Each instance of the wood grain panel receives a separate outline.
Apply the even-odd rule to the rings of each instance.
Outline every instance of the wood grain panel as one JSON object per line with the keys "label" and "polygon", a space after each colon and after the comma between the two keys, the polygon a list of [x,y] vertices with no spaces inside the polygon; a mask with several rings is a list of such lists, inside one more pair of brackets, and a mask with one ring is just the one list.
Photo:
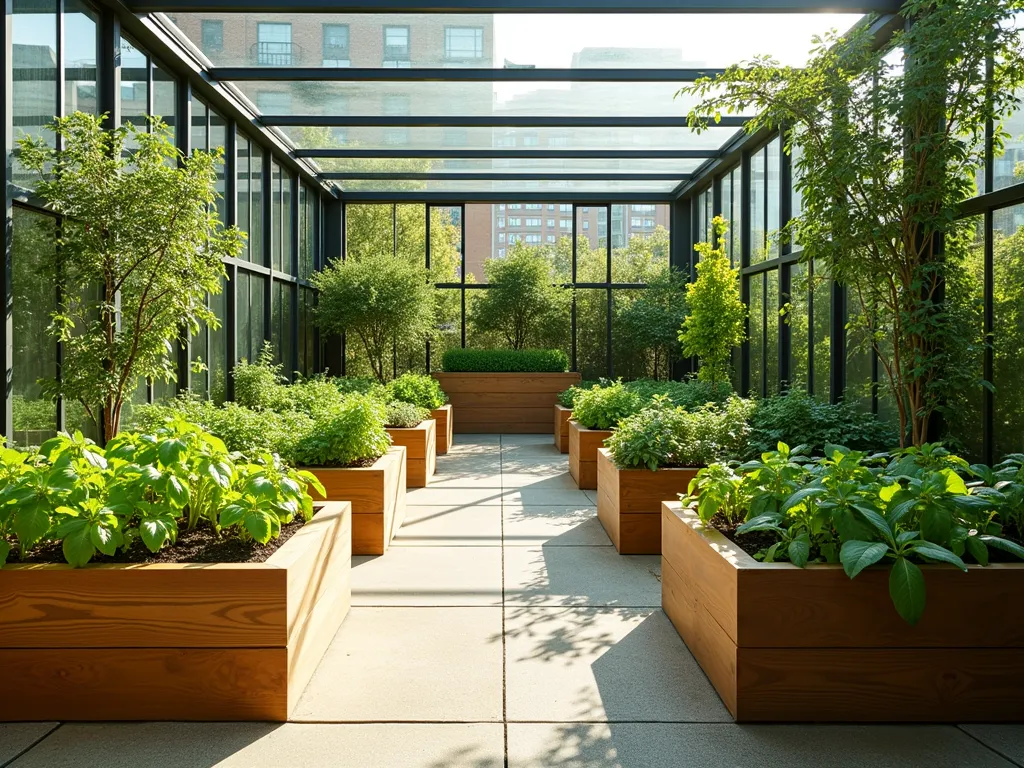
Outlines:
{"label": "wood grain panel", "polygon": [[661,530],[662,522],[660,513],[633,513],[619,516],[619,553],[626,555],[656,555],[661,554]]}
{"label": "wood grain panel", "polygon": [[715,688],[726,707],[735,719],[737,712],[736,684],[737,652],[736,645],[718,623],[703,608],[692,588],[692,581],[685,578],[669,563],[663,557],[662,574],[662,604],[664,611]]}
{"label": "wood grain panel", "polygon": [[576,373],[434,373],[433,375],[451,399],[454,406],[459,407],[455,396],[461,393],[486,393],[505,394],[528,393],[557,394],[580,382],[580,375]]}
{"label": "wood grain panel", "polygon": [[598,488],[597,451],[612,434],[611,430],[600,430],[584,428],[575,420],[569,422],[569,465],[570,473],[580,489],[594,489]]}
{"label": "wood grain panel", "polygon": [[686,493],[690,482],[697,473],[698,468],[663,468],[653,471],[645,469],[620,469],[615,466],[606,448],[599,448],[598,453],[598,462],[607,462],[617,475],[618,485],[618,498],[620,514],[639,512],[660,512],[662,502],[676,500],[680,494]]}
{"label": "wood grain panel", "polygon": [[436,423],[436,431],[437,453],[441,455],[447,454],[452,443],[453,439],[453,415],[451,403],[431,411],[431,415]]}
{"label": "wood grain panel", "polygon": [[569,434],[569,424],[572,414],[572,410],[557,403],[554,407],[554,419],[553,424],[555,445],[560,453],[569,453],[569,448],[568,442]]}
{"label": "wood grain panel", "polygon": [[543,405],[532,407],[508,407],[498,404],[490,406],[459,406],[460,427],[483,423],[515,421],[519,420],[531,423],[542,424],[548,430],[552,429],[550,405]]}
{"label": "wood grain panel", "polygon": [[284,721],[288,714],[288,652],[286,648],[180,648],[74,649],[0,649],[0,669],[4,670],[4,687],[18,694],[0,697],[0,721],[67,720],[172,720],[197,721],[248,720]]}
{"label": "wood grain panel", "polygon": [[354,514],[382,512],[385,502],[384,488],[389,484],[388,475],[401,471],[404,479],[405,448],[401,446],[393,446],[370,467],[341,468],[323,467],[319,468],[311,467],[307,469],[319,478],[325,488],[327,501],[352,501]]}
{"label": "wood grain panel", "polygon": [[1020,722],[1024,717],[1024,653],[1019,649],[949,649],[945,648],[859,649],[768,649],[738,648],[736,718],[741,722],[761,721],[908,722]]}
{"label": "wood grain panel", "polygon": [[170,564],[135,566],[92,566],[80,569],[57,565],[14,565],[0,569],[0,647],[141,647],[164,646],[197,647],[284,646],[287,637],[286,572],[263,564],[230,565]]}
{"label": "wood grain panel", "polygon": [[524,422],[513,420],[486,422],[468,425],[461,422],[457,430],[457,434],[550,434],[552,427],[549,419],[542,423],[534,422]]}
{"label": "wood grain panel", "polygon": [[413,428],[387,428],[394,445],[400,445],[406,448],[406,482],[408,488],[426,487],[436,468],[436,422],[430,419]]}

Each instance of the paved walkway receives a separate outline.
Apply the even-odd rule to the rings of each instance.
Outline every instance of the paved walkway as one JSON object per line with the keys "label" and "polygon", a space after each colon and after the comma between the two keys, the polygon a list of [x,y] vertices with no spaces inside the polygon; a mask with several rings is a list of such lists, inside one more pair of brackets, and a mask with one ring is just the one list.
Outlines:
{"label": "paved walkway", "polygon": [[184,768],[286,766],[309,768],[740,768],[751,766],[891,768],[1007,768],[1024,765],[1024,726],[736,726],[660,609],[659,557],[619,557],[595,517],[595,494],[577,490],[549,436],[457,436],[452,452],[439,460],[438,474],[430,488],[413,491],[405,524],[388,555],[354,561],[354,606],[288,724],[64,724],[0,725],[0,765],[21,768]]}

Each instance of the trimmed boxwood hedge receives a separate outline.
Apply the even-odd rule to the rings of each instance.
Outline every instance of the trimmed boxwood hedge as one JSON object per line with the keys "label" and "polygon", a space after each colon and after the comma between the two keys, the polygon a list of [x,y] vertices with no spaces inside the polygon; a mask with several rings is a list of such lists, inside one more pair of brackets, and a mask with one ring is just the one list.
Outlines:
{"label": "trimmed boxwood hedge", "polygon": [[442,364],[443,372],[485,372],[489,373],[508,372],[518,373],[545,372],[563,373],[569,370],[569,358],[562,350],[539,349],[519,350],[483,350],[458,348],[447,350],[444,354]]}

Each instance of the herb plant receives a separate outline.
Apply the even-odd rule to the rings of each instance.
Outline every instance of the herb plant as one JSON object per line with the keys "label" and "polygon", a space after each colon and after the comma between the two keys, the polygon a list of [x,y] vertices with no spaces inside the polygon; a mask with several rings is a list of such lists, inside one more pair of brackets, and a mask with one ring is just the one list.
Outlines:
{"label": "herb plant", "polygon": [[430,413],[427,409],[405,402],[396,401],[389,403],[386,407],[385,423],[387,427],[398,428],[412,428],[430,418]]}
{"label": "herb plant", "polygon": [[597,381],[585,380],[579,384],[571,387],[559,393],[558,398],[558,403],[564,407],[572,409],[576,398],[583,392],[591,389],[596,386],[606,386],[608,381],[604,380]]}
{"label": "herb plant", "polygon": [[407,373],[395,379],[389,383],[387,393],[390,400],[412,404],[428,410],[438,409],[448,403],[448,397],[443,391],[438,381],[430,376]]}
{"label": "herb plant", "polygon": [[342,467],[372,462],[384,454],[390,445],[390,439],[384,427],[386,416],[386,406],[380,401],[367,395],[353,394],[347,397],[339,408],[316,418],[311,427],[297,439],[288,458],[298,466],[317,467]]}
{"label": "herb plant", "polygon": [[588,390],[581,391],[575,398],[573,408],[573,418],[582,426],[589,429],[609,430],[615,428],[621,420],[638,412],[644,404],[641,398],[625,386],[620,380],[606,387],[595,386]]}

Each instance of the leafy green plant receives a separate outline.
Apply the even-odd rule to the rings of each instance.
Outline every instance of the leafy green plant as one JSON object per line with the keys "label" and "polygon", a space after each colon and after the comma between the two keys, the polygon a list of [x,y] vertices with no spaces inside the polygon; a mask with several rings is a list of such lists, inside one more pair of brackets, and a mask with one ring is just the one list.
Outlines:
{"label": "leafy green plant", "polygon": [[739,271],[731,267],[726,251],[725,233],[728,226],[722,217],[715,216],[712,225],[717,247],[708,242],[696,244],[695,249],[699,255],[696,281],[687,285],[686,296],[688,312],[678,333],[684,355],[695,356],[699,361],[698,378],[712,385],[729,380],[730,364],[733,349],[746,339],[744,324],[747,317],[747,308],[742,301],[739,288]]}
{"label": "leafy green plant", "polygon": [[124,403],[130,400],[140,379],[175,381],[177,367],[172,344],[186,333],[198,333],[203,323],[215,329],[220,322],[207,306],[207,296],[222,291],[223,258],[241,254],[245,236],[234,227],[224,228],[217,217],[215,171],[223,153],[196,151],[183,158],[173,143],[170,129],[157,119],[150,120],[149,131],[132,125],[104,126],[105,117],[76,112],[49,126],[59,141],[23,137],[18,143],[20,164],[41,176],[35,191],[63,221],[53,259],[43,265],[47,276],[62,285],[61,299],[49,331],[62,345],[61,378],[46,382],[46,395],[80,402],[107,440],[118,434]]}
{"label": "leafy green plant", "polygon": [[626,305],[614,318],[614,326],[622,338],[629,339],[629,350],[639,357],[649,359],[652,366],[651,374],[657,379],[661,375],[669,375],[671,360],[678,358],[678,332],[687,314],[686,291],[688,282],[677,269],[670,267],[651,278],[637,299]]}
{"label": "leafy green plant", "polygon": [[895,429],[872,414],[851,403],[843,402],[834,405],[817,399],[804,392],[795,389],[783,394],[759,400],[750,421],[750,456],[757,456],[773,449],[779,442],[791,445],[803,444],[807,446],[807,453],[820,455],[827,444],[842,445],[856,451],[870,451],[887,450],[899,445],[899,435]]}
{"label": "leafy green plant", "polygon": [[[182,524],[194,529],[201,521],[210,527],[213,536],[232,535],[264,544],[300,513],[308,520],[314,513],[307,486],[324,491],[313,476],[286,468],[277,456],[264,455],[248,461],[228,451],[223,442],[193,424],[171,419],[150,434],[122,433],[110,441],[104,451],[82,435],[62,433],[43,444],[33,455],[7,449],[0,457],[0,562],[7,560],[13,538],[22,557],[42,541],[60,541],[66,562],[80,568],[99,554],[111,556],[139,541],[153,553],[175,542]],[[239,504],[253,513],[233,518],[230,511]]]}
{"label": "leafy green plant", "polygon": [[511,349],[518,350],[550,344],[553,340],[546,332],[551,326],[561,324],[553,318],[567,319],[572,291],[557,284],[552,263],[525,243],[518,241],[509,248],[507,257],[487,259],[484,266],[488,289],[474,300],[469,319],[476,333],[495,335]]}
{"label": "leafy green plant", "polygon": [[947,280],[963,268],[962,256],[943,246],[973,225],[959,216],[961,203],[976,194],[976,171],[984,165],[986,124],[990,122],[997,155],[1008,135],[1001,125],[1019,106],[1019,92],[1024,83],[1024,43],[1013,20],[1018,4],[985,0],[907,0],[900,9],[901,18],[914,20],[898,30],[888,46],[877,46],[872,24],[859,25],[844,37],[833,33],[818,41],[810,59],[802,68],[786,67],[766,56],[731,67],[718,77],[701,79],[679,93],[699,100],[690,114],[690,125],[702,129],[726,113],[757,114],[744,127],[751,134],[779,129],[795,159],[794,178],[802,199],[802,213],[788,228],[806,261],[820,264],[829,275],[846,286],[857,311],[851,312],[875,352],[900,417],[900,437],[917,446],[927,441],[931,416],[956,390],[978,384],[968,367],[947,366],[951,351],[963,347],[967,329],[943,301]]}
{"label": "leafy green plant", "polygon": [[425,268],[386,252],[336,262],[314,275],[311,281],[320,292],[314,315],[317,325],[328,333],[347,333],[362,344],[374,376],[383,384],[389,378],[391,357],[396,344],[423,341],[433,328],[435,292],[429,281]]}
{"label": "leafy green plant", "polygon": [[388,399],[415,405],[428,410],[433,410],[441,407],[448,402],[448,397],[443,391],[438,381],[430,376],[407,373],[390,382],[388,386]]}
{"label": "leafy green plant", "polygon": [[603,386],[607,385],[607,380],[592,381],[590,380],[585,380],[559,393],[558,398],[558,403],[564,407],[571,409],[575,403],[575,399],[583,392],[591,389],[596,386]]}
{"label": "leafy green plant", "polygon": [[678,406],[672,406],[665,398],[656,398],[653,405],[621,421],[606,444],[615,463],[622,468],[646,468],[703,466],[718,460],[735,456],[744,451],[747,431],[747,421],[754,404],[750,401],[733,396],[722,406],[709,405],[688,411]]}
{"label": "leafy green plant", "polygon": [[486,350],[457,348],[447,350],[444,354],[442,362],[443,370],[447,372],[566,372],[570,366],[568,356],[561,350],[530,349],[524,350]]}
{"label": "leafy green plant", "polygon": [[586,428],[606,430],[615,428],[621,420],[638,412],[643,405],[641,398],[625,386],[620,380],[606,387],[596,386],[581,392],[575,398],[573,409],[573,419]]}
{"label": "leafy green plant", "polygon": [[275,364],[273,349],[269,343],[265,343],[256,359],[251,363],[243,359],[232,370],[235,394],[234,399],[239,405],[254,409],[273,409],[277,404],[278,392],[286,381],[283,372],[283,365]]}
{"label": "leafy green plant", "polygon": [[721,404],[726,402],[733,393],[731,385],[727,382],[710,383],[693,379],[682,381],[658,381],[650,379],[642,379],[626,383],[626,388],[637,394],[645,403],[657,396],[663,396],[671,403],[689,410],[711,403]]}
{"label": "leafy green plant", "polygon": [[386,406],[385,423],[387,427],[400,428],[412,428],[430,418],[430,411],[410,403],[398,401],[393,401]]}
{"label": "leafy green plant", "polygon": [[337,390],[343,394],[348,394],[355,393],[367,395],[383,401],[388,399],[387,388],[378,381],[372,377],[352,376],[347,376],[331,379]]}
{"label": "leafy green plant", "polygon": [[350,394],[339,408],[328,414],[317,417],[306,431],[297,438],[287,458],[298,466],[317,467],[346,467],[375,460],[386,452],[390,444],[390,439],[384,427],[386,416],[386,406],[379,400],[368,395]]}

